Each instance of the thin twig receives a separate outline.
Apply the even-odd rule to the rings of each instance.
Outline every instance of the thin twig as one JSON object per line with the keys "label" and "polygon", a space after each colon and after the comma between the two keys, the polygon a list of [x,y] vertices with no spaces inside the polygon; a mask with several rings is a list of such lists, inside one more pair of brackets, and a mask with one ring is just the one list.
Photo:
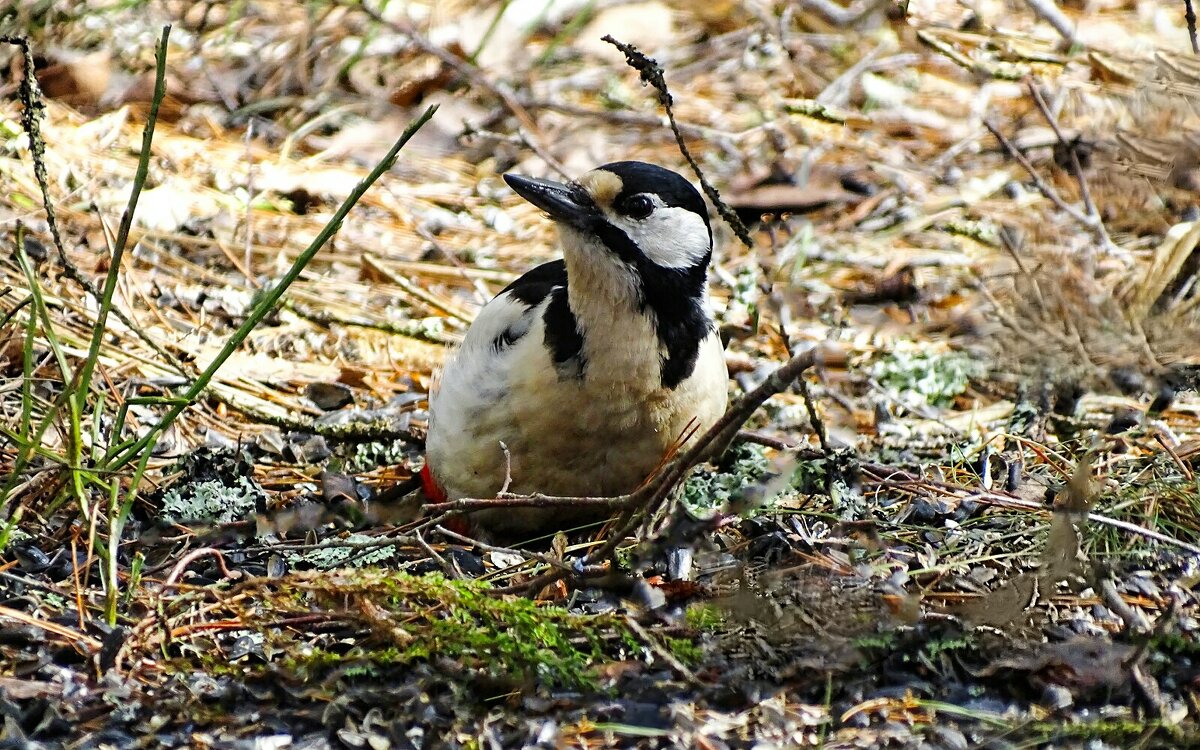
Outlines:
{"label": "thin twig", "polygon": [[742,442],[759,445],[777,450],[792,450],[798,447],[799,444],[788,439],[754,430],[739,430],[735,439]]}
{"label": "thin twig", "polygon": [[1150,645],[1157,642],[1166,634],[1175,621],[1179,604],[1178,596],[1170,593],[1166,606],[1160,613],[1146,637],[1141,638],[1135,651],[1124,660],[1123,666],[1127,668],[1140,662]]}
{"label": "thin twig", "polygon": [[1171,444],[1161,432],[1154,430],[1153,437],[1167,453],[1188,482],[1194,482],[1194,474],[1186,462],[1184,462]]}
{"label": "thin twig", "polygon": [[1184,0],[1185,14],[1185,19],[1189,35],[1191,46],[1194,54],[1200,54],[1200,43],[1197,36],[1197,17],[1194,9],[1192,0]]}
{"label": "thin twig", "polygon": [[446,575],[449,578],[453,580],[462,580],[461,572],[428,544],[418,531],[413,534],[417,545],[431,558],[436,562]]}
{"label": "thin twig", "polygon": [[678,674],[690,683],[695,684],[699,683],[697,676],[664,647],[660,644],[632,617],[626,616],[626,625],[633,631],[652,652]]}
{"label": "thin twig", "polygon": [[524,128],[518,126],[516,130],[520,141],[531,150],[549,166],[556,173],[568,181],[572,179],[566,168],[556,157],[552,155],[542,143]]}
{"label": "thin twig", "polygon": [[459,309],[455,306],[422,288],[402,275],[391,270],[371,253],[363,253],[363,260],[375,272],[385,277],[389,283],[393,284],[434,311],[453,318],[466,325],[472,322],[473,316]]}
{"label": "thin twig", "polygon": [[988,120],[984,120],[985,126],[1005,149],[1027,172],[1038,190],[1058,207],[1076,221],[1090,230],[1095,231],[1092,220],[1073,206],[1065,202],[1057,192],[1043,180],[1026,156],[1007,139],[995,124]]}
{"label": "thin twig", "polygon": [[34,618],[18,610],[0,606],[0,618],[5,618],[58,635],[83,644],[94,650],[99,650],[103,644],[98,639],[80,632],[74,631],[67,627],[51,621]]}
{"label": "thin twig", "polygon": [[1091,231],[1111,254],[1121,255],[1122,251],[1113,244],[1098,216],[1088,216],[1069,204],[1049,185],[1040,176],[1024,154],[1004,136],[997,126],[989,120],[984,120],[984,125],[1004,148],[1027,172],[1038,190],[1048,199],[1078,223]]}
{"label": "thin twig", "polygon": [[248,119],[244,138],[245,156],[247,163],[246,194],[246,201],[244,223],[245,236],[243,270],[248,284],[255,286],[252,269],[252,207],[254,196],[254,186],[255,166],[252,148],[255,118],[252,116]]}
{"label": "thin twig", "polygon": [[[827,456],[831,455],[828,442],[826,429],[824,423],[816,409],[807,381],[802,377],[797,379],[797,386],[802,396],[812,426],[817,436],[822,452]],[[783,340],[789,356],[795,356],[791,340],[784,326],[780,323],[779,330],[780,335]]]}
{"label": "thin twig", "polygon": [[175,586],[178,579],[190,564],[201,557],[210,556],[215,557],[219,569],[223,577],[232,580],[236,580],[244,575],[239,571],[231,571],[227,566],[222,551],[212,547],[206,547],[192,551],[179,560],[173,568],[162,586],[163,593]]}
{"label": "thin twig", "polygon": [[1053,0],[1024,0],[1029,8],[1038,16],[1051,25],[1062,38],[1067,47],[1076,47],[1079,43],[1077,37],[1076,30],[1070,21]]}
{"label": "thin twig", "polygon": [[1150,624],[1142,613],[1129,605],[1120,594],[1113,579],[1107,575],[1099,582],[1099,591],[1106,606],[1120,617],[1128,634],[1139,635],[1151,629]]}
{"label": "thin twig", "polygon": [[1094,224],[1097,232],[1106,249],[1111,252],[1115,247],[1108,235],[1101,216],[1094,202],[1078,156],[1077,144],[1066,137],[1057,120],[1044,99],[1034,79],[1030,76],[1025,83],[1037,107],[1055,134],[1062,147],[1068,152],[1088,217]]}
{"label": "thin twig", "polygon": [[546,554],[489,544],[455,532],[440,525],[435,527],[438,532],[448,538],[473,547],[484,552],[494,552],[524,557],[526,562],[535,560],[553,568],[568,572],[574,572],[570,565],[559,559]]}
{"label": "thin twig", "polygon": [[669,124],[681,152],[700,182],[705,193],[713,203],[718,212],[740,240],[749,248],[753,248],[753,243],[748,230],[736,213],[722,200],[718,191],[709,182],[688,148],[676,122],[673,110],[673,99],[666,84],[664,71],[655,60],[646,56],[634,46],[620,42],[610,35],[605,35],[602,40],[614,46],[624,54],[628,65],[638,71],[642,82],[655,88],[663,105],[668,118]]}
{"label": "thin twig", "polygon": [[[84,605],[83,595],[80,583],[77,547],[77,539],[78,531],[77,527],[73,527],[70,542],[70,550],[73,588],[79,626],[81,631],[86,629],[85,614],[87,610]],[[90,568],[90,559],[87,562]]]}
{"label": "thin twig", "polygon": [[511,485],[512,480],[511,467],[511,452],[505,443],[502,440],[499,444],[505,458],[505,476],[499,495],[502,496],[507,494]]}
{"label": "thin twig", "polygon": [[[1153,530],[1128,522],[1092,512],[1088,512],[1088,522],[1095,522],[1185,550],[1193,554],[1200,555],[1200,547]],[[1005,507],[1012,507],[1034,511],[1050,511],[1047,507],[1042,503],[994,493],[982,492],[964,495],[961,499],[975,500]]]}

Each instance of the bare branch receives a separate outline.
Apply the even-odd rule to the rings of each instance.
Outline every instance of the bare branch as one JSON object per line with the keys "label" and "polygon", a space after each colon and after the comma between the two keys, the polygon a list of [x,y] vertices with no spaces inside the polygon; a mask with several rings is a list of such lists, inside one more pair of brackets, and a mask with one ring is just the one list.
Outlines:
{"label": "bare branch", "polygon": [[1113,243],[1098,215],[1088,215],[1068,203],[1047,183],[1043,180],[1027,157],[989,120],[984,120],[984,125],[992,134],[1013,159],[1017,161],[1029,175],[1038,191],[1079,224],[1089,230],[1110,255],[1121,257],[1126,254]]}
{"label": "bare branch", "polygon": [[1192,0],[1184,0],[1185,12],[1185,19],[1189,35],[1191,46],[1194,54],[1200,54],[1200,44],[1197,37],[1197,19]]}
{"label": "bare branch", "polygon": [[1039,17],[1051,25],[1062,38],[1067,47],[1073,47],[1079,44],[1074,26],[1053,0],[1025,0],[1030,9]]}

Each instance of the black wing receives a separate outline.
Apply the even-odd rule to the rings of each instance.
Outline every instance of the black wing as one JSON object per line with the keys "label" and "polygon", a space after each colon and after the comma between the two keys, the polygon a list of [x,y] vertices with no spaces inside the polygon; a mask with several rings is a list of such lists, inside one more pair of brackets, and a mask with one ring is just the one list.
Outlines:
{"label": "black wing", "polygon": [[555,287],[565,287],[567,283],[567,274],[564,260],[559,259],[542,264],[527,272],[504,288],[497,296],[508,294],[530,308],[537,306],[548,296]]}
{"label": "black wing", "polygon": [[[561,377],[581,377],[584,364],[582,350],[583,341],[575,317],[568,304],[567,285],[567,272],[563,259],[542,264],[526,273],[506,287],[498,296],[508,295],[530,309],[540,304],[549,297],[550,301],[543,314],[544,330],[543,342],[549,350]],[[525,330],[519,331],[509,328],[493,343],[498,350],[510,346],[524,334]]]}

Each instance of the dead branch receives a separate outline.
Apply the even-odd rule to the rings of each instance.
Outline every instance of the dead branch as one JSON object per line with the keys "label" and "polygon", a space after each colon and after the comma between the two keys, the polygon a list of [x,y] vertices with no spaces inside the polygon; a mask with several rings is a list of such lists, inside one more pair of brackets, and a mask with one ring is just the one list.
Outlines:
{"label": "dead branch", "polygon": [[450,580],[461,580],[463,577],[457,568],[449,562],[426,542],[418,530],[413,536],[416,543],[430,558],[434,560]]}
{"label": "dead branch", "polygon": [[1094,202],[1078,156],[1078,151],[1076,142],[1066,137],[1056,117],[1051,111],[1033,77],[1026,80],[1026,86],[1039,110],[1055,134],[1059,142],[1070,156],[1072,169],[1078,183],[1088,218],[1094,225],[1099,238],[1111,254],[1115,247],[1108,235],[1101,216]]}
{"label": "dead branch", "polygon": [[605,35],[602,40],[614,46],[624,54],[628,65],[638,71],[643,84],[649,85],[656,89],[681,153],[696,175],[705,193],[713,203],[722,218],[747,248],[753,248],[754,244],[745,225],[733,210],[722,200],[718,191],[709,182],[688,148],[676,122],[673,109],[673,99],[665,82],[665,74],[663,68],[654,60],[646,56],[634,46],[620,42],[610,35]]}
{"label": "dead branch", "polygon": [[1185,12],[1185,19],[1189,35],[1192,50],[1194,54],[1200,54],[1200,44],[1197,37],[1197,19],[1192,0],[1184,0]]}
{"label": "dead branch", "polygon": [[985,119],[984,124],[1010,156],[1020,164],[1029,175],[1038,191],[1079,224],[1089,230],[1110,255],[1121,257],[1126,254],[1111,241],[1103,224],[1098,215],[1088,215],[1068,203],[1047,183],[1043,180],[1027,157],[1007,138],[993,122]]}
{"label": "dead branch", "polygon": [[1040,18],[1049,23],[1062,38],[1066,47],[1074,47],[1079,44],[1074,26],[1053,0],[1025,0],[1028,7]]}

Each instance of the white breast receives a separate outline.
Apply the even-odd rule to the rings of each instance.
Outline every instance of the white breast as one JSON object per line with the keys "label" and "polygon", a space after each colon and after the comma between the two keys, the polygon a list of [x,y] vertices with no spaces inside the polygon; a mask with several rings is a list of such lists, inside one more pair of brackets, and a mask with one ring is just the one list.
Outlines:
{"label": "white breast", "polygon": [[[659,464],[665,453],[694,419],[702,431],[714,422],[725,410],[727,377],[722,348],[715,332],[702,343],[694,372],[673,389],[662,388],[660,370],[661,353],[650,319],[638,313],[606,310],[603,318],[590,317],[582,350],[587,362],[583,378],[561,377],[544,345],[543,313],[548,300],[530,309],[503,294],[484,307],[458,351],[446,362],[437,391],[431,394],[427,456],[434,475],[450,497],[493,497],[505,481],[506,463],[502,442],[511,455],[511,492],[611,497],[634,489]],[[530,509],[476,516],[486,526],[503,531],[530,531],[551,521],[565,528],[571,515]],[[492,342],[505,331],[525,333],[513,344],[497,351]]]}

